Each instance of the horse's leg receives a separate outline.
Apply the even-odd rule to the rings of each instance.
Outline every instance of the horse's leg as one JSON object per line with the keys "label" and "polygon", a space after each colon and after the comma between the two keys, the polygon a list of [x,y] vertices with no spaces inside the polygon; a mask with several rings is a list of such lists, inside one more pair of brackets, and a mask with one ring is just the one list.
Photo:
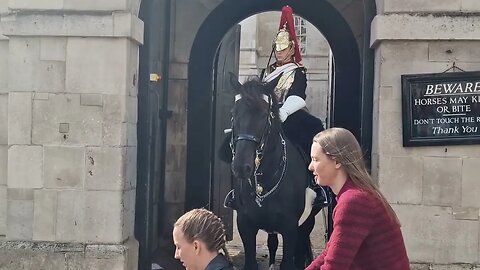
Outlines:
{"label": "horse's leg", "polygon": [[272,267],[275,263],[275,259],[278,246],[278,234],[274,233],[269,233],[268,236],[267,240],[267,244],[269,252],[269,266],[271,270],[272,268]]}
{"label": "horse's leg", "polygon": [[298,236],[296,235],[298,234],[297,229],[298,229],[297,224],[294,223],[293,226],[289,226],[289,228],[283,232],[282,231],[283,249],[283,254],[282,261],[280,265],[280,270],[289,270],[296,269],[294,263],[294,255]]}
{"label": "horse's leg", "polygon": [[243,270],[258,270],[258,265],[256,259],[256,237],[258,229],[248,222],[246,218],[243,217],[243,215],[238,215],[237,220],[237,225],[240,236],[242,240],[243,245],[245,254]]}
{"label": "horse's leg", "polygon": [[310,240],[310,234],[315,224],[315,215],[312,213],[302,225],[298,229],[298,238],[295,253],[295,259],[294,259],[296,267],[300,269],[303,269],[310,264],[313,260],[313,253]]}

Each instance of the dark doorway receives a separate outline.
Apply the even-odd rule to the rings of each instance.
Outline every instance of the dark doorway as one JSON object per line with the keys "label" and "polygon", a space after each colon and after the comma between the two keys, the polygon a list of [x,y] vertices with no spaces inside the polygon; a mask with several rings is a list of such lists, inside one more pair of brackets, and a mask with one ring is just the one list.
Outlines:
{"label": "dark doorway", "polygon": [[138,86],[137,161],[137,178],[135,212],[135,237],[139,243],[139,257],[138,270],[152,269],[152,261],[161,244],[162,218],[164,211],[165,160],[166,128],[166,121],[169,115],[167,109],[168,87],[167,80],[163,80],[154,76],[157,75],[164,78],[168,78],[170,20],[171,0],[142,0],[139,17],[144,21],[144,45],[140,47],[139,55],[140,59]]}
{"label": "dark doorway", "polygon": [[373,76],[373,55],[368,46],[370,23],[375,13],[375,6],[372,0],[364,1],[364,10],[357,10],[364,20],[362,40],[357,40],[356,36],[343,16],[337,9],[327,2],[315,0],[267,0],[261,1],[251,0],[225,1],[219,4],[204,21],[196,35],[191,51],[188,72],[189,76],[188,93],[188,112],[186,209],[201,207],[211,204],[212,200],[210,196],[213,176],[214,158],[211,151],[213,142],[214,132],[211,128],[215,121],[214,115],[215,105],[212,101],[214,85],[214,60],[223,36],[237,23],[254,14],[269,11],[279,11],[285,5],[290,5],[296,14],[301,16],[318,28],[327,39],[333,52],[335,63],[334,89],[332,91],[330,126],[344,127],[350,130],[357,136],[366,152],[370,154],[371,146],[371,136]]}
{"label": "dark doorway", "polygon": [[231,86],[229,72],[238,76],[239,70],[240,38],[240,25],[236,25],[226,34],[222,40],[216,55],[214,63],[214,68],[213,107],[212,115],[213,119],[211,143],[212,144],[211,155],[213,157],[212,164],[212,177],[210,195],[210,209],[218,215],[224,221],[228,240],[231,240],[233,236],[233,210],[223,207],[224,197],[232,187],[232,179],[230,165],[222,161],[218,157],[218,150],[225,137],[224,129],[231,127],[231,118],[230,111],[233,105],[234,97],[234,91]]}

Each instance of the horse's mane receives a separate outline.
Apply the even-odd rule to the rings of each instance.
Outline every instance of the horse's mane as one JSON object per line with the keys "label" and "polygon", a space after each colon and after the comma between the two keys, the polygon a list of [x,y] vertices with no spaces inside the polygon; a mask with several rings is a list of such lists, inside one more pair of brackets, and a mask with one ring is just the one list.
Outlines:
{"label": "horse's mane", "polygon": [[278,102],[274,93],[274,87],[268,87],[267,85],[260,81],[258,77],[252,77],[243,83],[243,85],[238,89],[238,93],[242,96],[242,99],[245,99],[248,105],[253,108],[262,108],[262,104],[266,101],[262,98],[264,94],[270,97],[272,104],[272,112],[277,120],[278,118],[278,106],[279,108]]}

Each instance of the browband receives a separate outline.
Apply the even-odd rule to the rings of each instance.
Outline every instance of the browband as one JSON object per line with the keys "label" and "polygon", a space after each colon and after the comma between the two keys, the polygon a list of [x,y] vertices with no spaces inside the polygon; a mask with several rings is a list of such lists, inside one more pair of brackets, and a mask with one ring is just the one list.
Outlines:
{"label": "browband", "polygon": [[[270,99],[269,96],[268,96],[264,94],[263,95],[263,100],[264,98],[265,102],[270,103]],[[241,95],[242,94],[238,94],[236,95],[235,96],[235,102],[236,102],[242,98]]]}

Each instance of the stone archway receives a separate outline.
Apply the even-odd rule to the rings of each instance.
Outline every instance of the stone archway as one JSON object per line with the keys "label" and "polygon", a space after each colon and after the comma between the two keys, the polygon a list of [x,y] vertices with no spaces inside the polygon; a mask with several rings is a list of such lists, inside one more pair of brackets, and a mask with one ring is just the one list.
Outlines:
{"label": "stone archway", "polygon": [[212,74],[213,60],[219,45],[225,33],[238,22],[254,14],[274,10],[280,10],[283,5],[291,5],[295,12],[317,27],[327,39],[335,57],[335,85],[333,94],[331,119],[334,126],[340,126],[350,129],[361,142],[363,147],[369,154],[371,147],[372,96],[373,88],[373,53],[368,49],[369,39],[370,23],[375,13],[375,5],[372,0],[356,0],[346,1],[335,6],[327,2],[321,2],[313,0],[291,1],[265,1],[246,0],[242,1],[225,1],[219,4],[208,16],[200,27],[194,40],[191,51],[188,69],[188,112],[186,209],[201,207],[209,204],[211,169],[212,108],[211,95],[213,80]]}

